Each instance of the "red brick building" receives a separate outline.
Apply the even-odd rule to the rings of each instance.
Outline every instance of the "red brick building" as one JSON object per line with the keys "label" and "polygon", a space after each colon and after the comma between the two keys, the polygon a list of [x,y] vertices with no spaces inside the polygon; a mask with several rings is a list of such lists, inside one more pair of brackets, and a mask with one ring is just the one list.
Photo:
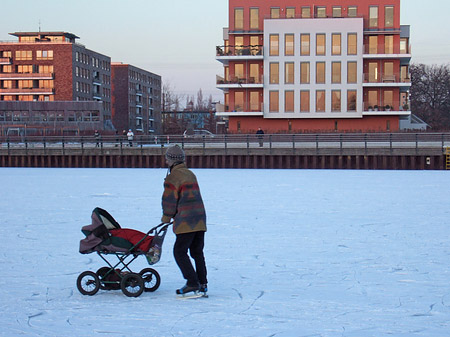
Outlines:
{"label": "red brick building", "polygon": [[161,132],[161,112],[160,108],[161,80],[160,76],[128,64],[118,63],[112,63],[112,87],[113,93],[112,116],[114,126],[119,130],[127,130],[131,127],[137,134],[153,134]]}
{"label": "red brick building", "polygon": [[218,115],[228,118],[230,132],[255,132],[260,126],[267,132],[350,131],[399,131],[400,121],[411,116],[408,99],[410,84],[409,71],[410,54],[409,27],[400,25],[400,0],[353,1],[349,0],[334,1],[330,0],[317,1],[271,0],[229,0],[229,27],[224,29],[224,44],[216,48],[216,59],[224,65],[224,73],[217,78],[217,87],[224,91],[224,105],[217,107]]}
{"label": "red brick building", "polygon": [[[0,135],[6,135],[11,128],[22,134],[36,132],[42,134],[86,133],[91,134],[97,129],[105,133],[113,133],[115,129],[113,122],[113,113],[112,70],[110,57],[86,48],[85,46],[76,42],[77,36],[66,32],[17,32],[10,34],[17,37],[18,41],[0,42]],[[158,124],[160,114],[159,101],[161,82],[161,77],[132,66],[124,65],[124,72],[117,71],[115,78],[118,93],[114,101],[116,107],[114,116],[118,124],[116,128],[120,131],[131,128],[138,133],[151,134],[159,131]],[[124,83],[123,89],[119,83]]]}

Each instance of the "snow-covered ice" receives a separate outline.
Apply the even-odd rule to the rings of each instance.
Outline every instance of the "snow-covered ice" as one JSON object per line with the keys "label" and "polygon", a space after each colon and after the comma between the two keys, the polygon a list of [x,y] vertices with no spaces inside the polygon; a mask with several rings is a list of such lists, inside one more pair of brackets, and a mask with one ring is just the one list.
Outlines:
{"label": "snow-covered ice", "polygon": [[[96,254],[78,254],[82,226],[90,223],[91,212],[96,205],[108,210],[122,226],[146,232],[160,222],[162,185],[166,169],[59,169],[1,168],[0,233],[1,237],[0,320],[0,336],[217,336],[334,336],[356,337],[367,336],[448,336],[450,332],[450,173],[443,171],[242,170],[196,170],[208,216],[208,228],[205,251],[209,275],[209,299],[177,300],[174,291],[185,283],[172,257],[173,233],[169,232],[164,243],[162,260],[153,267],[161,274],[162,284],[155,293],[143,293],[139,298],[128,298],[120,291],[99,291],[95,296],[82,296],[76,288],[76,277],[84,270],[95,271],[104,265]],[[139,258],[130,266],[137,271],[148,266],[144,258]]]}

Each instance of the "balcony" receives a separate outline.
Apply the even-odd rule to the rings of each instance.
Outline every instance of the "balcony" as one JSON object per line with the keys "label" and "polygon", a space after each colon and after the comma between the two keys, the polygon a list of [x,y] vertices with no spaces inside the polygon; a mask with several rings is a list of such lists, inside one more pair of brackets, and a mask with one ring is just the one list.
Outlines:
{"label": "balcony", "polygon": [[54,79],[54,74],[52,73],[0,73],[0,80],[28,80],[26,79],[35,80],[49,80]]}
{"label": "balcony", "polygon": [[394,46],[396,47],[386,49],[384,44],[380,44],[375,46],[364,45],[364,50],[363,48],[364,55],[364,59],[380,59],[393,58],[408,61],[411,59],[411,48],[410,44],[406,49],[401,49],[400,46]]}
{"label": "balcony", "polygon": [[240,88],[263,88],[263,75],[256,77],[238,77],[234,76],[227,80],[220,76],[216,74],[216,80],[217,88],[221,89]]}
{"label": "balcony", "polygon": [[385,74],[380,75],[379,73],[374,74],[372,73],[363,73],[363,87],[394,87],[407,88],[411,87],[411,77],[405,77],[403,79],[399,73],[387,75]]}
{"label": "balcony", "polygon": [[395,105],[386,104],[382,103],[384,102],[380,102],[380,105],[373,105],[373,106],[366,102],[363,105],[363,115],[365,116],[396,115],[394,116],[403,115],[411,115],[411,110],[409,104],[399,105],[401,104],[393,104]]}
{"label": "balcony", "polygon": [[235,104],[233,108],[228,105],[220,104],[216,104],[216,115],[219,116],[263,116],[264,112],[264,103],[257,104],[253,104],[249,102],[244,102],[241,104]]}
{"label": "balcony", "polygon": [[9,57],[0,57],[0,65],[8,65],[12,64],[12,59]]}
{"label": "balcony", "polygon": [[47,95],[54,94],[55,90],[52,88],[4,88],[6,89],[2,88],[0,90],[0,95]]}
{"label": "balcony", "polygon": [[246,46],[238,45],[231,46],[216,46],[216,59],[224,64],[228,64],[229,61],[240,60],[263,60],[263,45],[250,45]]}

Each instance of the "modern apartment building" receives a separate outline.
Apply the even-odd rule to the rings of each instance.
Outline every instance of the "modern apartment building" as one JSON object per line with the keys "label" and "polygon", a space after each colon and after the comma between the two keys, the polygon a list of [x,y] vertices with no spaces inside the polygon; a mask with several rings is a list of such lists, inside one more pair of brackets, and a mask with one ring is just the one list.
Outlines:
{"label": "modern apartment building", "polygon": [[112,73],[112,87],[113,93],[112,116],[114,126],[119,130],[127,130],[131,128],[136,132],[142,134],[153,134],[161,132],[161,111],[160,107],[161,85],[161,76],[149,72],[128,64],[118,63],[112,63],[111,67]]}
{"label": "modern apartment building", "polygon": [[[6,135],[12,130],[20,134],[44,134],[85,133],[92,134],[96,129],[107,133],[131,129],[138,134],[154,133],[160,119],[160,99],[161,77],[130,65],[115,64],[113,71],[110,57],[91,50],[76,42],[77,36],[66,32],[18,32],[9,34],[17,37],[18,41],[0,42],[0,135]],[[112,77],[115,73],[114,80],[117,96],[113,93]],[[113,116],[117,124],[113,126]]]}
{"label": "modern apartment building", "polygon": [[[0,43],[0,125],[11,125],[12,121],[19,128],[50,130],[57,132],[71,129],[79,131],[94,129],[112,130],[111,111],[110,57],[88,49],[84,46],[75,42],[78,37],[73,34],[65,32],[18,32],[9,34],[18,37],[18,41]],[[64,107],[61,103],[55,105],[50,102],[68,102]],[[22,102],[16,105],[12,102]],[[85,102],[80,105],[76,102]]]}
{"label": "modern apartment building", "polygon": [[224,91],[224,105],[217,108],[217,114],[229,118],[229,132],[253,132],[260,127],[267,132],[351,131],[399,131],[400,120],[409,118],[411,114],[408,99],[408,92],[411,85],[409,74],[410,51],[409,26],[400,26],[400,0],[353,1],[349,0],[298,1],[292,0],[229,0],[229,27],[224,29],[224,44],[216,48],[216,59],[224,65],[223,75],[217,77],[217,87]]}

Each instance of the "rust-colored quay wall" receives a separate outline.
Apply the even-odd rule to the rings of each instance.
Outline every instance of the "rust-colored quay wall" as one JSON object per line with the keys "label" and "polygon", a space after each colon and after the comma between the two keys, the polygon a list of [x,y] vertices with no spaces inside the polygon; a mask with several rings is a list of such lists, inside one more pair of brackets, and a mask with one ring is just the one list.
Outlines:
{"label": "rust-colored quay wall", "polygon": [[[197,154],[187,155],[186,160],[188,166],[192,168],[217,168],[240,169],[369,169],[400,170],[445,170],[445,156],[441,155],[381,154],[374,155],[354,154],[345,155],[335,154],[281,154],[273,153],[271,154]],[[32,154],[12,155],[4,154],[0,155],[0,167],[86,168],[166,168],[164,156],[160,154],[140,154],[135,154]]]}

